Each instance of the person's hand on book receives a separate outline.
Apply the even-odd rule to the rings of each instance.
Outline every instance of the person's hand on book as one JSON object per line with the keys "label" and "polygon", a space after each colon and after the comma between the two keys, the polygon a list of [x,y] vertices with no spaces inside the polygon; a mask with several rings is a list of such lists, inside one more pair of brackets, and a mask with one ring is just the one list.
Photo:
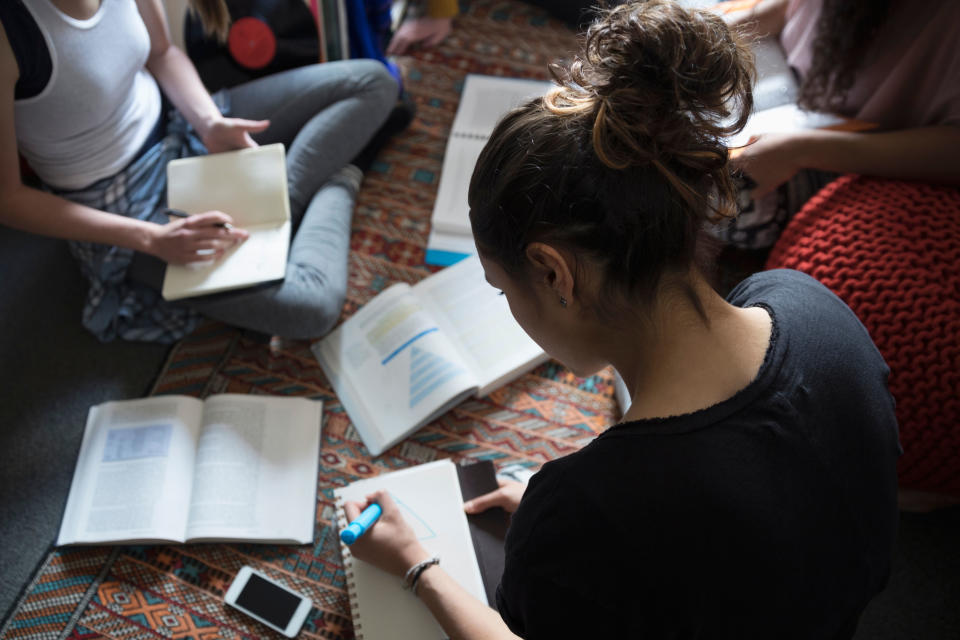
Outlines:
{"label": "person's hand on book", "polygon": [[229,215],[219,211],[211,211],[190,216],[184,219],[178,218],[164,225],[156,225],[148,240],[147,252],[171,264],[184,264],[200,262],[209,262],[217,260],[229,249],[248,238],[248,232],[232,226],[233,220]]}
{"label": "person's hand on book", "polygon": [[452,32],[452,18],[448,17],[442,18],[421,17],[405,20],[393,35],[386,51],[387,55],[401,55],[416,47],[430,48],[440,44]]}
{"label": "person's hand on book", "polygon": [[251,134],[259,133],[267,129],[270,125],[270,120],[251,120],[220,117],[205,125],[201,134],[201,139],[210,154],[246,148],[258,147],[257,143],[252,139]]}
{"label": "person's hand on book", "polygon": [[346,501],[344,507],[347,521],[354,521],[369,504],[376,503],[380,505],[382,514],[373,525],[350,546],[351,555],[399,577],[403,577],[412,566],[431,557],[430,553],[420,544],[413,529],[406,523],[399,508],[387,491],[381,490],[368,496],[365,503]]}
{"label": "person's hand on book", "polygon": [[732,168],[741,170],[757,184],[751,194],[754,199],[759,198],[771,192],[794,176],[802,167],[800,163],[798,145],[800,137],[794,134],[779,134],[768,133],[752,137],[750,143],[735,150],[731,159]]}
{"label": "person's hand on book", "polygon": [[480,496],[464,503],[464,510],[469,514],[476,514],[494,507],[500,507],[512,514],[517,508],[526,488],[526,484],[510,480],[498,478],[499,489]]}

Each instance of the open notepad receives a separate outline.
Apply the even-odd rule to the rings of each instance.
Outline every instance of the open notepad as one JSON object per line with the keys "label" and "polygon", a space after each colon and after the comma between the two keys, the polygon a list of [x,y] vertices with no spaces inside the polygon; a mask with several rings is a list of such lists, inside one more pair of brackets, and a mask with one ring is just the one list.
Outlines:
{"label": "open notepad", "polygon": [[90,409],[57,544],[120,542],[178,542],[210,540],[235,540],[304,544],[312,542],[315,519],[322,403],[301,398],[225,394],[211,396],[205,402],[189,396],[161,396],[100,404]]}
{"label": "open notepad", "polygon": [[447,144],[439,180],[438,191],[431,219],[431,233],[428,240],[426,258],[426,263],[447,266],[475,252],[469,220],[469,209],[467,199],[469,185],[477,159],[500,118],[512,109],[532,98],[542,95],[551,87],[551,83],[542,81],[469,74],[465,80],[458,108]]}
{"label": "open notepad", "polygon": [[168,206],[192,214],[215,210],[223,211],[233,218],[236,226],[249,231],[249,239],[227,251],[219,261],[195,265],[167,265],[161,294],[166,300],[171,300],[229,290],[282,279],[285,274],[291,234],[291,224],[284,149],[283,144],[273,144],[260,147],[174,160],[167,164]]}
{"label": "open notepad", "polygon": [[369,452],[376,455],[471,395],[483,396],[548,358],[542,349],[526,335],[513,318],[505,298],[486,282],[480,261],[474,256],[434,274],[413,286],[401,283],[388,287],[312,349]]}
{"label": "open notepad", "polygon": [[[366,495],[380,489],[388,490],[423,546],[441,559],[441,567],[462,587],[482,602],[488,601],[463,504],[456,466],[448,460],[441,460],[355,482],[335,491],[339,528],[344,529],[348,525],[343,508],[343,501],[365,502]],[[402,588],[400,579],[353,557],[348,546],[341,544],[355,634],[359,640],[438,640],[446,636],[427,608],[416,596]]]}

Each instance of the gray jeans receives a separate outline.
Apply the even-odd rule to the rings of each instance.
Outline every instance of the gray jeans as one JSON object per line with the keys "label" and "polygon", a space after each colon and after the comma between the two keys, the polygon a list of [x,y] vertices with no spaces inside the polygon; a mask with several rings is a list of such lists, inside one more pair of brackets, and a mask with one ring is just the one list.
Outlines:
{"label": "gray jeans", "polygon": [[346,292],[350,228],[356,193],[362,175],[356,168],[343,168],[364,147],[397,102],[398,86],[382,63],[371,60],[354,60],[307,66],[270,76],[225,90],[231,117],[271,120],[270,128],[254,137],[259,144],[285,143],[293,233],[285,280],[244,290],[182,300],[186,305],[208,317],[241,327],[288,338],[304,339],[322,336],[333,327],[340,315]]}

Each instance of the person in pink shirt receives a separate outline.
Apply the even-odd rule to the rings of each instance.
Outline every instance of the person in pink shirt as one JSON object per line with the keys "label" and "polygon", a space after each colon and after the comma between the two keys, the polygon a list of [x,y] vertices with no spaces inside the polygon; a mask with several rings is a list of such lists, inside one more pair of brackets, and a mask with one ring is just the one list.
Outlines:
{"label": "person in pink shirt", "polygon": [[[754,201],[779,188],[781,209],[768,224],[782,226],[804,201],[836,174],[849,173],[960,184],[960,46],[960,4],[952,0],[930,0],[920,4],[897,0],[761,0],[751,10],[734,13],[728,21],[745,33],[757,36],[777,36],[801,83],[800,105],[814,110],[829,111],[877,125],[867,133],[818,130],[762,136],[734,161],[751,180]],[[759,229],[737,229],[736,223],[726,238],[739,247],[759,248],[775,240],[777,233],[764,233]]]}

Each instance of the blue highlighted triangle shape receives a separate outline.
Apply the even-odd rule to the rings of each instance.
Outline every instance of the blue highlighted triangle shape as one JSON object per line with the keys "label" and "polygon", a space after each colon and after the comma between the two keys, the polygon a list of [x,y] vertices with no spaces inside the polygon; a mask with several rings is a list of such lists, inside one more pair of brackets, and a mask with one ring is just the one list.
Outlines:
{"label": "blue highlighted triangle shape", "polygon": [[464,372],[461,366],[436,354],[415,346],[411,349],[410,374],[410,408],[414,407],[438,387]]}

